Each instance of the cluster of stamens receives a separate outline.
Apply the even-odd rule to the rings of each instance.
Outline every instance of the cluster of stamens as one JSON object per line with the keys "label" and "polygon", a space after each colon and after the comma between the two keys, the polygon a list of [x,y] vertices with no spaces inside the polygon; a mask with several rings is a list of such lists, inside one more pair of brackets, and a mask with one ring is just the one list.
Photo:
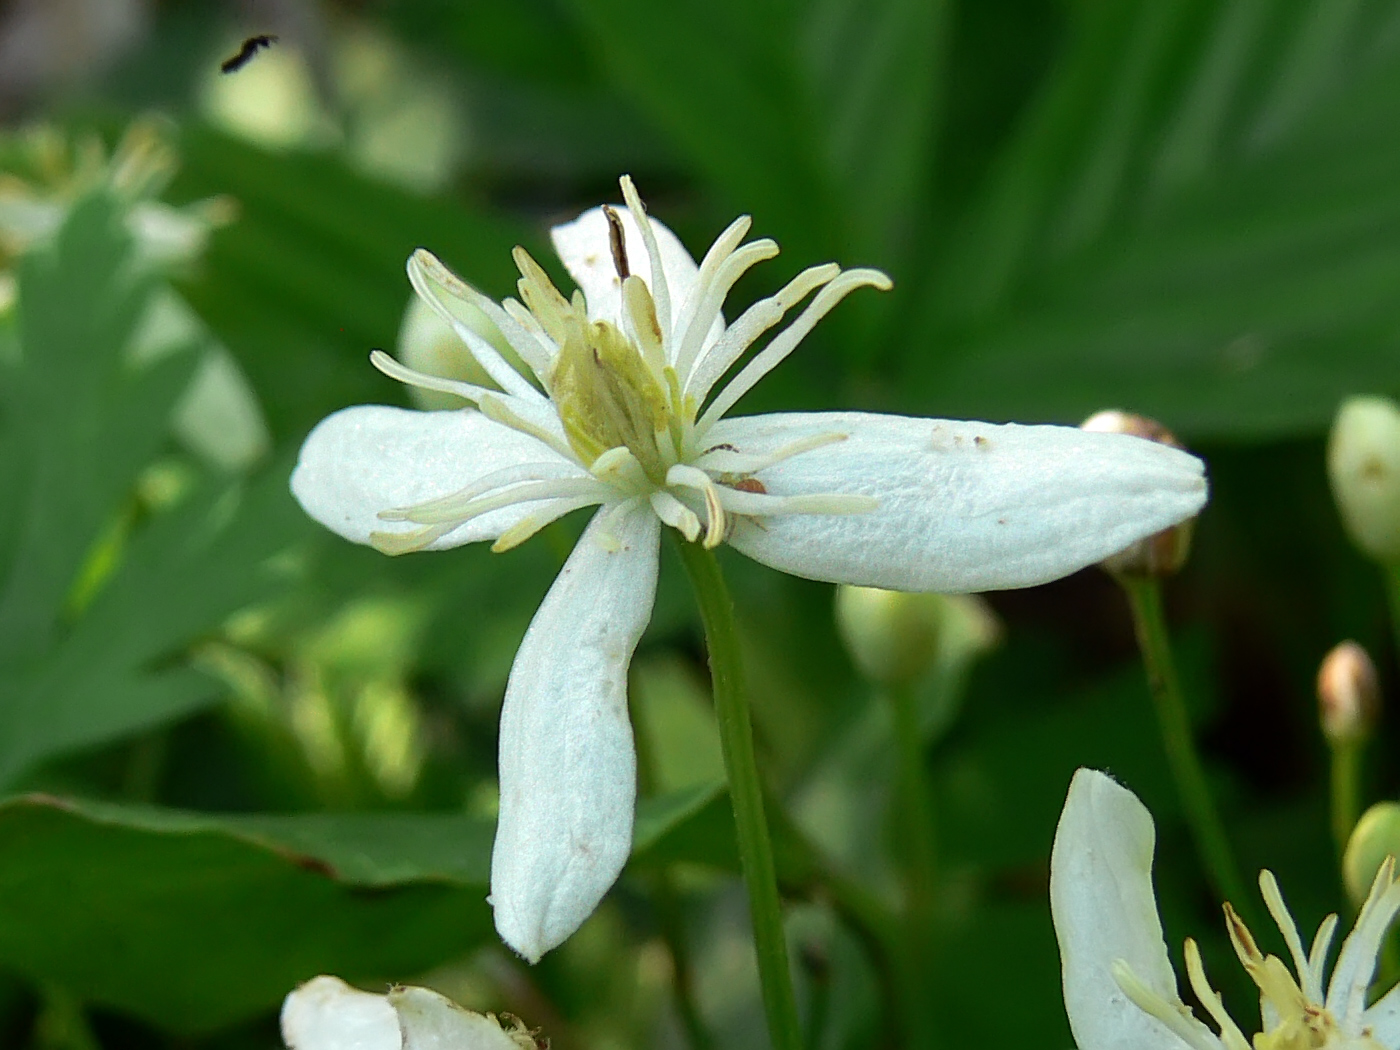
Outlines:
{"label": "cluster of stamens", "polygon": [[1260,888],[1270,914],[1282,934],[1295,968],[1292,973],[1279,957],[1262,953],[1246,925],[1228,902],[1224,906],[1227,930],[1239,961],[1260,990],[1264,1029],[1250,1041],[1224,1008],[1222,997],[1210,986],[1196,941],[1187,938],[1184,949],[1188,977],[1195,995],[1219,1029],[1218,1037],[1201,1024],[1182,1003],[1165,999],[1151,989],[1120,959],[1114,964],[1113,977],[1134,1005],[1163,1023],[1192,1050],[1346,1050],[1385,1050],[1365,1024],[1366,998],[1378,954],[1389,927],[1400,908],[1400,883],[1394,879],[1394,858],[1387,858],[1379,869],[1353,931],[1344,944],[1325,990],[1326,963],[1337,925],[1337,915],[1329,915],[1320,926],[1310,948],[1306,950],[1271,872],[1260,874]]}
{"label": "cluster of stamens", "polygon": [[[508,550],[572,509],[599,504],[618,515],[645,500],[663,522],[711,549],[723,541],[735,515],[756,519],[783,514],[844,514],[871,511],[874,499],[846,494],[772,495],[756,474],[786,459],[847,437],[841,432],[818,433],[762,453],[748,453],[729,443],[706,443],[707,432],[756,382],[790,353],[823,315],[857,286],[889,287],[888,278],[874,270],[842,270],[833,263],[807,269],[776,294],[752,305],[716,339],[706,339],[719,325],[724,297],[749,267],[778,253],[774,241],[763,239],[740,245],[751,221],[743,216],[722,233],[705,257],[687,301],[673,304],[654,231],[629,179],[622,179],[623,192],[648,254],[650,283],[631,271],[622,217],[605,206],[609,244],[621,296],[620,322],[590,317],[582,291],[567,299],[525,249],[515,248],[519,297],[499,304],[462,282],[425,249],[415,252],[407,266],[414,289],[461,337],[498,389],[423,374],[376,350],[370,359],[382,372],[409,385],[456,394],[474,404],[486,417],[540,441],[562,457],[505,468],[441,498],[379,513],[382,520],[415,524],[408,532],[375,532],[370,539],[382,551],[395,554],[422,549],[479,516],[529,502],[535,509],[502,533],[491,549]],[[817,293],[796,321],[750,359],[712,400],[710,390],[785,313],[813,291]],[[484,312],[513,352],[515,362],[451,311],[448,298]]]}

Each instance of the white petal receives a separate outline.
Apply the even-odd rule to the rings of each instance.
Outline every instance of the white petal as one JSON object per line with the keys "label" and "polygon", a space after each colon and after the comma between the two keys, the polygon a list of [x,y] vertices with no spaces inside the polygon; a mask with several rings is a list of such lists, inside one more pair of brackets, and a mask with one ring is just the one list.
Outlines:
{"label": "white petal", "polygon": [[1183,1041],[1127,998],[1110,970],[1116,960],[1124,960],[1147,987],[1170,1004],[1179,1000],[1156,908],[1151,875],[1155,830],[1149,813],[1136,796],[1100,772],[1081,768],[1074,776],[1056,833],[1052,855],[1050,889],[1052,914],[1060,949],[1066,1009],[1078,1050],[1183,1050]]}
{"label": "white petal", "polygon": [[1031,586],[1069,574],[1199,511],[1207,498],[1202,462],[1187,453],[1131,436],[1084,432],[1072,427],[1004,425],[856,413],[804,413],[720,420],[704,438],[707,448],[727,443],[743,454],[761,453],[816,433],[846,434],[847,438],[795,456],[757,473],[773,495],[850,493],[876,497],[881,505],[871,513],[843,515],[790,515],[739,521],[729,542],[754,559],[795,575],[834,582],[916,591],[965,592]]}
{"label": "white petal", "polygon": [[[408,532],[418,527],[409,522],[385,522],[376,516],[382,511],[407,507],[459,491],[485,475],[509,466],[538,462],[555,464],[566,461],[542,442],[492,421],[473,409],[427,412],[380,406],[359,406],[342,410],[322,420],[306,439],[291,479],[292,491],[308,514],[340,535],[357,543],[368,543],[371,532]],[[547,509],[548,501],[516,505],[483,515],[434,541],[427,549],[442,549],[496,537],[529,514]]]}
{"label": "white petal", "polygon": [[[600,206],[582,213],[575,221],[552,228],[551,237],[557,253],[577,285],[584,292],[590,319],[607,320],[620,326],[622,322],[621,282],[615,268],[610,247],[608,222]],[[698,272],[697,264],[681,242],[666,226],[652,216],[651,221],[657,241],[674,315],[691,294]],[[613,207],[621,220],[630,272],[641,276],[651,288],[651,267],[641,233],[626,206],[620,204]]]}
{"label": "white petal", "polygon": [[402,1044],[398,1017],[386,997],[356,990],[334,976],[319,976],[298,987],[286,997],[281,1013],[281,1032],[288,1050],[401,1050]]}
{"label": "white petal", "polygon": [[1395,1050],[1400,1047],[1400,984],[1392,988],[1365,1012],[1363,1025],[1370,1028],[1372,1037],[1385,1047]]}
{"label": "white petal", "polygon": [[397,1011],[402,1033],[402,1050],[521,1050],[494,1019],[464,1009],[440,994],[422,987],[402,987],[391,992],[387,999]]}
{"label": "white petal", "polygon": [[659,521],[644,503],[622,515],[602,511],[594,517],[537,612],[515,657],[502,709],[499,746],[500,814],[492,860],[492,901],[497,929],[508,945],[532,962],[573,933],[611,887],[630,852],[635,794],[635,756],[627,706],[627,671],[631,655],[650,617],[655,592],[659,546]]}

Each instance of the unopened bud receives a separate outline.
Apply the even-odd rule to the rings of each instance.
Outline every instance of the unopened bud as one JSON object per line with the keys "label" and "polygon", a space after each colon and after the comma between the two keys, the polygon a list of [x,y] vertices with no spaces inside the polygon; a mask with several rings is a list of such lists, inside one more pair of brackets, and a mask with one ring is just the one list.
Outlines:
{"label": "unopened bud", "polygon": [[1353,542],[1367,555],[1387,564],[1400,562],[1400,408],[1390,399],[1377,397],[1356,397],[1348,399],[1339,409],[1331,431],[1327,452],[1327,468],[1333,494],[1347,531]]}
{"label": "unopened bud", "polygon": [[1347,893],[1353,903],[1359,906],[1366,898],[1377,872],[1387,856],[1400,856],[1400,803],[1384,801],[1373,805],[1361,816],[1351,834],[1344,852],[1342,864],[1343,879]]}
{"label": "unopened bud", "polygon": [[973,595],[947,595],[932,593],[911,593],[845,585],[837,588],[835,612],[839,634],[858,669],[870,680],[885,686],[909,685],[928,673],[940,659],[963,662],[991,648],[1001,636],[1000,623],[985,601]]}
{"label": "unopened bud", "polygon": [[1317,682],[1321,728],[1331,744],[1348,744],[1358,742],[1369,736],[1379,713],[1380,695],[1378,676],[1373,662],[1364,648],[1354,641],[1343,641],[1330,651],[1320,665]]}
{"label": "unopened bud", "polygon": [[[1134,577],[1164,578],[1175,574],[1184,565],[1189,553],[1195,518],[1190,518],[1138,541],[1122,551],[1103,560],[1100,565],[1114,575]],[[1094,432],[1126,434],[1181,449],[1185,447],[1171,432],[1159,423],[1147,417],[1117,410],[1106,410],[1094,414],[1081,425],[1082,430]]]}

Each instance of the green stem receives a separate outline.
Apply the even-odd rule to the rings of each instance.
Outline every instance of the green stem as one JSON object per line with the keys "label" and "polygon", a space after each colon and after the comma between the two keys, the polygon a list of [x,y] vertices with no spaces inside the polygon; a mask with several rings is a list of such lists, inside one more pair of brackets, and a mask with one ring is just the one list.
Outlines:
{"label": "green stem", "polygon": [[1400,661],[1400,563],[1393,565],[1383,565],[1382,570],[1390,616],[1396,658]]}
{"label": "green stem", "polygon": [[1361,746],[1356,742],[1339,742],[1331,745],[1331,827],[1339,862],[1343,856],[1352,831],[1360,815],[1360,768]]}
{"label": "green stem", "polygon": [[680,553],[695,592],[704,625],[713,686],[714,700],[736,829],[743,877],[747,889],[765,1011],[773,1050],[801,1050],[802,1036],[792,986],[773,856],[763,803],[763,794],[755,756],[749,709],[742,676],[742,664],[732,602],[714,554],[695,543],[678,542]]}
{"label": "green stem", "polygon": [[903,919],[899,938],[901,943],[905,1045],[909,1047],[932,1045],[938,1027],[928,990],[933,987],[934,929],[933,915],[936,887],[936,877],[931,796],[914,690],[906,685],[896,685],[888,691],[893,714],[898,767],[895,804],[898,828],[903,848]]}
{"label": "green stem", "polygon": [[1152,578],[1134,578],[1118,577],[1128,597],[1167,758],[1200,856],[1216,891],[1247,918],[1253,910],[1253,896],[1247,893],[1208,784],[1191,730],[1167,632],[1159,580]]}

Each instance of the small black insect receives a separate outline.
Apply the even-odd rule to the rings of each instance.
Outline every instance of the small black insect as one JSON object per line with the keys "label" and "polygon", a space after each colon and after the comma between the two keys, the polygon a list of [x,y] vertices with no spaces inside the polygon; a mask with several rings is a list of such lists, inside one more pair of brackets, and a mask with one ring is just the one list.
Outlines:
{"label": "small black insect", "polygon": [[237,71],[247,64],[260,49],[267,48],[277,41],[278,36],[264,34],[251,37],[244,41],[238,53],[221,63],[221,71],[226,74]]}

